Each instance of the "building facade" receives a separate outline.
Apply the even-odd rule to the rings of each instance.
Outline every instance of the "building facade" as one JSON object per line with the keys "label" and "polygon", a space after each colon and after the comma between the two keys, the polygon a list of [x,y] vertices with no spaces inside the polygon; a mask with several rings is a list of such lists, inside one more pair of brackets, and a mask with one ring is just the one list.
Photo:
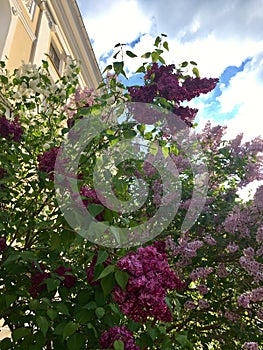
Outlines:
{"label": "building facade", "polygon": [[80,62],[81,70],[79,82],[82,87],[96,88],[101,80],[101,73],[79,10],[76,0],[0,0],[0,22],[1,26],[0,35],[0,59],[7,58],[7,66],[10,71],[19,67],[23,61],[26,63],[30,62],[40,66],[43,59],[48,61],[52,78],[55,80],[62,75],[68,58],[75,59]]}

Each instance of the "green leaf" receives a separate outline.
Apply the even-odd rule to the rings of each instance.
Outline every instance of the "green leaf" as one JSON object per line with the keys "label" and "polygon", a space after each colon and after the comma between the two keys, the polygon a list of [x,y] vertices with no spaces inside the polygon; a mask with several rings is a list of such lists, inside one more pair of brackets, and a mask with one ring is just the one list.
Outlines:
{"label": "green leaf", "polygon": [[192,70],[193,73],[196,77],[200,78],[200,74],[198,68],[196,67],[195,66]]}
{"label": "green leaf", "polygon": [[5,295],[6,306],[8,307],[12,304],[13,304],[17,297],[14,295]]}
{"label": "green leaf", "polygon": [[101,273],[96,279],[97,280],[104,278],[106,276],[111,273],[115,270],[115,265],[108,265]]}
{"label": "green leaf", "polygon": [[115,281],[112,275],[113,274],[110,274],[108,275],[102,279],[101,280],[101,285],[104,295],[105,296],[109,295],[112,291],[115,285]]}
{"label": "green leaf", "polygon": [[159,149],[158,145],[157,145],[154,143],[153,142],[150,146],[150,153],[154,155],[157,155]]}
{"label": "green leaf", "polygon": [[164,61],[163,57],[159,56],[159,61],[163,64],[165,64],[165,59]]}
{"label": "green leaf", "polygon": [[152,61],[153,62],[158,62],[160,56],[159,53],[154,51],[154,52],[151,53]]}
{"label": "green leaf", "polygon": [[96,302],[95,301],[91,301],[85,305],[84,306],[85,309],[90,310],[95,310],[97,306]]}
{"label": "green leaf", "polygon": [[129,275],[126,271],[118,270],[117,270],[114,275],[116,281],[120,287],[124,290],[126,287],[127,283],[129,279]]}
{"label": "green leaf", "polygon": [[105,315],[105,309],[102,307],[98,307],[97,309],[96,307],[95,313],[99,320],[100,319]]}
{"label": "green leaf", "polygon": [[140,66],[136,71],[136,73],[145,73],[146,71],[145,67],[144,66]]}
{"label": "green leaf", "polygon": [[141,134],[143,134],[146,128],[145,124],[139,124],[138,123],[137,128]]}
{"label": "green leaf", "polygon": [[96,260],[96,265],[99,264],[100,264],[106,261],[109,255],[108,254],[105,250],[99,250],[98,253],[97,262]]}
{"label": "green leaf", "polygon": [[73,335],[77,330],[78,329],[78,325],[72,321],[71,321],[67,323],[64,328],[63,333],[63,340],[64,340],[68,337]]}
{"label": "green leaf", "polygon": [[50,325],[47,319],[45,318],[47,317],[41,316],[37,316],[36,318],[36,322],[39,328],[43,334],[45,337],[46,335],[46,334]]}
{"label": "green leaf", "polygon": [[113,65],[114,70],[117,75],[121,74],[123,71],[124,66],[124,62],[122,61],[120,62],[114,62]]}
{"label": "green leaf", "polygon": [[183,62],[179,65],[183,68],[187,66],[188,66],[188,62],[186,61]]}
{"label": "green leaf", "polygon": [[14,262],[15,261],[20,259],[21,257],[21,253],[13,252],[15,253],[10,254],[7,258],[3,263],[2,266],[5,266],[9,264]]}
{"label": "green leaf", "polygon": [[168,157],[170,152],[168,147],[162,147],[162,153],[165,158],[167,158]]}
{"label": "green leaf", "polygon": [[147,59],[151,56],[151,52],[148,52],[144,53],[142,56],[141,54],[141,58],[146,58]]}
{"label": "green leaf", "polygon": [[0,75],[0,79],[3,84],[8,84],[8,78],[6,76],[2,75]]}
{"label": "green leaf", "polygon": [[21,339],[24,338],[31,333],[31,329],[30,328],[22,327],[20,328],[18,328],[12,332],[12,337],[14,342],[16,342]]}
{"label": "green leaf", "polygon": [[103,212],[104,208],[104,206],[99,204],[92,204],[94,203],[88,205],[88,210],[92,216],[96,217],[99,214]]}
{"label": "green leaf", "polygon": [[118,52],[114,54],[113,58],[116,59],[119,53],[120,53],[120,49],[119,51],[116,51]]}
{"label": "green leaf", "polygon": [[195,65],[196,65],[198,64],[194,61],[190,61],[190,64]]}
{"label": "green leaf", "polygon": [[187,337],[187,333],[185,331],[184,333],[178,334],[176,336],[176,341],[185,349],[193,349],[193,344],[189,341]]}
{"label": "green leaf", "polygon": [[124,350],[124,343],[120,340],[115,340],[113,346],[114,344],[114,350]]}
{"label": "green leaf", "polygon": [[48,311],[47,309],[47,314],[51,320],[54,320],[56,317],[58,312],[57,311],[53,309],[49,309]]}
{"label": "green leaf", "polygon": [[74,334],[67,340],[66,344],[67,343],[68,350],[80,350],[84,348],[85,344],[85,336],[81,334]]}
{"label": "green leaf", "polygon": [[60,285],[60,281],[57,279],[47,278],[46,280],[45,278],[45,283],[47,286],[48,292],[50,292],[57,289]]}
{"label": "green leaf", "polygon": [[125,139],[129,139],[133,138],[138,134],[133,130],[125,130],[123,134]]}
{"label": "green leaf", "polygon": [[169,50],[169,46],[167,41],[166,40],[163,44],[163,46],[168,52]]}
{"label": "green leaf", "polygon": [[132,52],[128,50],[126,52],[127,56],[131,57],[132,58],[133,58],[138,56]]}
{"label": "green leaf", "polygon": [[58,302],[55,305],[55,309],[56,307],[57,311],[65,315],[70,315],[68,308],[66,304],[62,302]]}
{"label": "green leaf", "polygon": [[[76,318],[77,322],[81,323],[79,324],[85,324],[83,325],[87,324],[87,322],[91,321],[94,316],[93,312],[90,311],[86,309],[84,309],[82,310],[76,314]],[[98,305],[95,305],[95,309],[97,306]]]}
{"label": "green leaf", "polygon": [[105,69],[104,68],[103,73],[105,73],[107,71],[112,69],[113,68],[111,64],[109,65],[107,65]]}
{"label": "green leaf", "polygon": [[144,138],[147,140],[153,139],[152,138],[152,132],[147,132],[144,134]]}
{"label": "green leaf", "polygon": [[162,40],[160,36],[157,36],[155,40],[154,46],[158,47]]}
{"label": "green leaf", "polygon": [[11,339],[7,338],[5,338],[1,341],[0,342],[0,348],[1,350],[5,350],[12,349],[12,344]]}

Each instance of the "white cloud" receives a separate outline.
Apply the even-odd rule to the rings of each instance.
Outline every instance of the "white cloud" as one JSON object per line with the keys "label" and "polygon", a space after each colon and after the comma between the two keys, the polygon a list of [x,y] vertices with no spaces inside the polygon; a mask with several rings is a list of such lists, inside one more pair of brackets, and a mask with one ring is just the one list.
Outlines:
{"label": "white cloud", "polygon": [[228,126],[228,134],[234,137],[237,133],[244,132],[244,139],[250,139],[259,136],[263,137],[263,116],[262,107],[263,85],[263,52],[256,56],[249,62],[245,66],[244,70],[233,77],[230,81],[228,86],[222,89],[222,94],[218,98],[221,108],[222,113],[230,112],[235,106],[239,106],[238,112],[236,116],[229,120],[225,120],[223,123]]}

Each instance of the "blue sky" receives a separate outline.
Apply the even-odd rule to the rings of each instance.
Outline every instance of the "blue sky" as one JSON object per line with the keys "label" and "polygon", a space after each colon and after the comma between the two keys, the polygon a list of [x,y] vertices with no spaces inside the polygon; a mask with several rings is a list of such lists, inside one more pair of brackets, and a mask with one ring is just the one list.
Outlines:
{"label": "blue sky", "polygon": [[[93,48],[101,69],[112,62],[113,46],[118,43],[126,43],[126,47],[139,55],[152,49],[155,37],[161,33],[167,34],[170,50],[165,57],[167,63],[173,63],[178,64],[186,60],[193,60],[198,63],[198,67],[202,77],[219,77],[220,81],[217,88],[208,95],[204,95],[192,102],[190,106],[199,108],[197,120],[201,128],[209,119],[215,124],[223,124],[228,126],[227,137],[233,137],[240,132],[244,132],[244,139],[248,140],[257,136],[263,136],[263,114],[261,104],[263,93],[263,0],[221,0],[220,4],[216,1],[200,0],[196,1],[188,0],[101,0],[94,2],[83,0],[77,0],[79,5]],[[134,82],[133,72],[137,69],[141,62],[127,58],[127,65],[129,70],[130,84]]]}

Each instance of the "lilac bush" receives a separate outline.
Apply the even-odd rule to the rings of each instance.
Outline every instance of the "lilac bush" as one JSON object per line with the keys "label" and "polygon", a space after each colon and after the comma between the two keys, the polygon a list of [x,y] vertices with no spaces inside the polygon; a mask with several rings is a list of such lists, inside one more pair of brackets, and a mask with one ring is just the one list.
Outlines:
{"label": "lilac bush", "polygon": [[[121,76],[126,76],[123,56],[137,56],[119,43],[113,63],[104,70],[105,77],[96,91],[88,87],[81,89],[78,84],[79,67],[73,62],[69,62],[64,76],[54,83],[48,72],[48,64],[45,60],[40,68],[27,63],[10,74],[2,61],[0,65],[1,96],[7,103],[0,102],[0,202],[1,206],[0,219],[0,316],[12,335],[0,341],[0,349],[75,349],[151,350],[194,349],[259,349],[262,343],[263,301],[262,283],[263,269],[262,228],[263,186],[258,187],[253,198],[244,202],[239,195],[239,189],[256,180],[262,180],[262,163],[263,141],[259,138],[243,143],[241,134],[229,142],[225,138],[226,127],[208,124],[196,136],[203,152],[194,159],[197,163],[205,158],[209,180],[205,202],[199,216],[186,231],[180,230],[191,205],[195,176],[187,149],[174,138],[176,121],[182,122],[189,134],[194,128],[194,120],[198,110],[186,105],[191,99],[213,91],[219,79],[201,77],[194,61],[167,65],[161,55],[169,48],[164,34],[156,38],[153,51],[143,54],[144,62],[137,72],[145,75],[141,86],[127,86],[122,83]],[[141,236],[149,237],[149,232],[137,230],[138,244],[130,247],[97,245],[96,238],[114,233],[115,244],[122,241],[119,229],[132,229],[152,218],[162,206],[165,187],[170,178],[163,180],[158,167],[150,162],[159,148],[165,159],[171,159],[177,168],[181,191],[177,213],[159,235],[141,244]],[[63,161],[57,156],[69,134],[82,120],[101,116],[105,123],[114,120],[113,110],[128,102],[138,102],[122,118],[99,134],[83,149],[76,175],[70,169],[65,176],[58,177],[58,187],[54,186],[55,164],[64,168],[75,157],[74,148]],[[143,205],[135,210],[123,211],[101,202],[107,193],[97,189],[93,174],[96,164],[102,162],[106,150],[116,145],[117,159],[122,160],[122,140],[133,142],[137,154],[146,152],[139,147],[147,147],[151,156],[144,161],[136,157],[113,165],[108,161],[100,175],[115,196],[121,200],[140,199],[135,178],[147,184],[149,190]],[[95,238],[93,242],[80,235],[69,225],[58,204],[57,193],[63,187],[65,198],[73,196],[77,206],[89,211],[97,220],[97,226],[91,226],[88,233]],[[165,129],[157,112],[161,107],[170,112]],[[86,212],[71,212],[65,199],[66,207],[80,225]],[[76,180],[79,193],[69,193],[68,188]],[[150,107],[142,113],[140,102],[148,103]],[[174,196],[165,196],[169,204],[176,200]],[[101,228],[107,224],[110,229],[106,233]],[[143,142],[138,144],[137,139],[140,135]]]}

